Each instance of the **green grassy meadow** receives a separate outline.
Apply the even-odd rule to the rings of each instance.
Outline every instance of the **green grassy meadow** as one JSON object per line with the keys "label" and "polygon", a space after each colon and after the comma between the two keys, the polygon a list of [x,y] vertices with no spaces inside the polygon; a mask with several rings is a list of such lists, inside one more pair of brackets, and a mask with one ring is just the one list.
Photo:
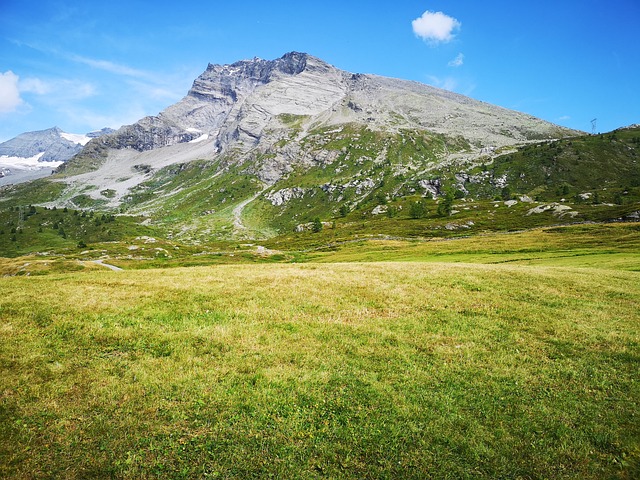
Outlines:
{"label": "green grassy meadow", "polygon": [[[166,259],[148,260],[140,270],[127,258],[108,260],[127,269],[117,272],[68,256],[51,262],[44,275],[0,277],[0,478],[522,478],[631,479],[640,477],[640,277],[640,230],[635,223],[546,228],[511,234],[496,234],[451,240],[413,241],[371,239],[281,253],[274,261],[236,253],[213,256],[200,266],[159,268]],[[26,262],[20,257],[0,261],[5,271]]]}

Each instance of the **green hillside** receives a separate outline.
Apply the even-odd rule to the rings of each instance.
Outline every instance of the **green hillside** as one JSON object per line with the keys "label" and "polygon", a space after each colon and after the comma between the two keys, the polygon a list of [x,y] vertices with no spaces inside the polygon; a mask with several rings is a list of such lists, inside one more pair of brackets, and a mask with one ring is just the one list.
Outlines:
{"label": "green hillside", "polygon": [[[600,221],[621,218],[634,211],[640,198],[637,156],[639,129],[628,129],[601,136],[587,136],[525,146],[512,153],[470,160],[464,158],[469,146],[461,139],[452,139],[422,131],[404,131],[394,134],[374,132],[364,127],[351,126],[337,133],[328,130],[311,132],[302,142],[308,152],[328,152],[332,160],[319,165],[295,168],[288,176],[269,187],[242,211],[243,224],[258,238],[271,237],[275,234],[288,234],[299,226],[307,226],[317,218],[324,222],[335,223],[341,228],[360,222],[357,230],[408,236],[427,235],[429,230],[440,229],[452,219],[464,223],[473,222],[474,231],[489,229],[515,229],[568,221]],[[233,207],[265,188],[255,174],[255,167],[268,152],[249,163],[221,170],[220,162],[198,162],[165,168],[129,198],[124,206],[135,212],[147,210],[158,225],[189,225],[192,237],[203,231],[218,238],[233,238]],[[550,214],[539,216],[525,215],[535,204],[521,204],[508,212],[497,212],[492,201],[516,199],[522,196],[544,202],[562,201],[576,213],[574,217],[557,218]],[[439,157],[444,152],[461,154],[463,161],[442,166]],[[453,206],[447,210],[440,207],[448,193],[454,197]],[[411,210],[416,201],[422,204],[422,212]],[[445,212],[457,209],[459,213],[451,216]],[[432,186],[431,192],[424,189],[424,184]],[[164,193],[153,199],[158,190]]]}
{"label": "green hillside", "polygon": [[[325,244],[373,235],[406,238],[451,237],[497,231],[513,231],[552,225],[637,219],[640,208],[640,127],[619,130],[603,135],[590,135],[531,144],[501,152],[488,152],[480,157],[469,154],[470,146],[462,140],[418,130],[404,130],[394,133],[375,132],[353,124],[339,129],[311,130],[302,140],[286,139],[271,149],[287,148],[288,142],[299,142],[314,162],[296,164],[288,175],[271,185],[264,184],[256,173],[261,163],[267,161],[274,150],[255,153],[250,160],[237,164],[231,153],[215,160],[174,164],[152,172],[150,179],[135,187],[116,208],[108,208],[109,191],[98,201],[74,190],[70,199],[61,180],[43,180],[1,189],[0,205],[0,254],[9,256],[103,242],[116,241],[146,235],[183,245],[202,245],[255,240],[276,245],[285,250],[298,244]],[[457,160],[442,162],[443,151]]]}
{"label": "green hillside", "polygon": [[[507,174],[507,181],[513,192],[527,193],[547,201],[563,198],[572,200],[577,203],[595,199],[596,194],[600,202],[622,204],[637,202],[640,196],[640,128],[636,127],[593,136],[589,135],[581,137],[522,147],[515,153],[498,157],[492,168],[495,177]],[[590,198],[581,198],[580,194],[591,193]]]}

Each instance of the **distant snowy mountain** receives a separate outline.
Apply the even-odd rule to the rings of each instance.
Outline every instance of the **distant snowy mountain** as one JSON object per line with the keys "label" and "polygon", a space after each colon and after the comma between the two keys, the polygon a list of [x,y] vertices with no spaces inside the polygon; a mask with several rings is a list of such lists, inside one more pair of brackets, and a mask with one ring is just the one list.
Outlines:
{"label": "distant snowy mountain", "polygon": [[45,130],[23,133],[12,139],[0,144],[0,185],[12,183],[19,183],[48,175],[56,168],[79,152],[92,139],[114,131],[108,128],[86,134],[75,134],[63,132],[60,128],[54,127]]}

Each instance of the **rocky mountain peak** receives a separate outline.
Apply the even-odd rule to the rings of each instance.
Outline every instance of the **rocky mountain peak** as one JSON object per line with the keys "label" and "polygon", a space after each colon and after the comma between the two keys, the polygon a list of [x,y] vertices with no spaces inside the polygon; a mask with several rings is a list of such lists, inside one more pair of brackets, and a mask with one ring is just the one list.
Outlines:
{"label": "rocky mountain peak", "polygon": [[274,72],[279,72],[291,75],[295,75],[301,73],[305,68],[307,64],[307,60],[312,57],[305,53],[295,52],[290,52],[277,59],[273,60],[265,60],[258,57],[247,60],[241,60],[227,65],[213,64],[209,64],[203,76],[209,72],[214,75],[232,76],[236,77],[238,76],[266,83]]}
{"label": "rocky mountain peak", "polygon": [[19,183],[48,175],[52,168],[56,168],[80,152],[89,140],[114,131],[106,128],[86,135],[67,133],[57,126],[42,130],[23,133],[5,142],[0,143],[0,185],[12,183]]}
{"label": "rocky mountain peak", "polygon": [[322,61],[305,53],[290,52],[277,59],[269,60],[255,58],[224,65],[210,63],[206,69],[194,82],[186,97],[156,116],[146,117],[133,125],[126,126],[103,142],[111,148],[132,148],[140,152],[177,144],[215,138],[215,151],[219,152],[232,142],[242,137],[247,145],[255,143],[270,119],[282,113],[305,115],[317,114],[342,98],[345,88],[341,83],[343,76],[337,69]]}
{"label": "rocky mountain peak", "polygon": [[189,94],[197,98],[215,98],[221,95],[230,97],[235,102],[238,97],[238,90],[245,92],[252,90],[257,86],[267,84],[280,74],[289,75],[297,75],[303,72],[307,66],[307,62],[310,56],[304,53],[291,52],[275,60],[266,60],[256,57],[249,60],[242,60],[228,65],[209,64],[207,68],[194,82]]}
{"label": "rocky mountain peak", "polygon": [[23,133],[12,139],[0,144],[0,156],[28,158],[41,154],[40,162],[60,161],[64,161],[68,159],[80,150],[83,146],[64,137],[64,132],[56,126],[51,128],[43,130]]}

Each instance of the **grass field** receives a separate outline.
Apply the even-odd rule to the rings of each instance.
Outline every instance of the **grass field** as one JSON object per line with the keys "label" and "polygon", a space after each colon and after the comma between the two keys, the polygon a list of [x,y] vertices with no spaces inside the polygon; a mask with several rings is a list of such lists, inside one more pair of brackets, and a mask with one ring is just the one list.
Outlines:
{"label": "grass field", "polygon": [[637,227],[610,226],[596,234],[587,227],[437,242],[353,242],[328,251],[316,250],[294,257],[310,263],[221,265],[112,272],[95,265],[78,272],[0,278],[0,478],[638,478],[640,474],[640,331]]}

